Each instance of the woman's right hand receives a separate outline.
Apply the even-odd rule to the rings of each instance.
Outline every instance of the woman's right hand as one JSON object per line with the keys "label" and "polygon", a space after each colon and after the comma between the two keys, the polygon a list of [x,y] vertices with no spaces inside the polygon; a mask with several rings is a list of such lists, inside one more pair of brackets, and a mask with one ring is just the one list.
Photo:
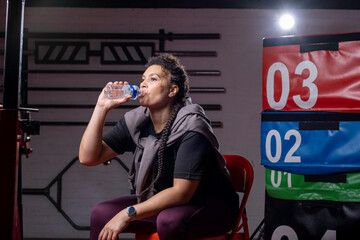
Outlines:
{"label": "woman's right hand", "polygon": [[128,82],[116,81],[114,82],[108,82],[101,92],[98,98],[97,105],[98,107],[102,107],[106,109],[108,111],[119,106],[124,103],[128,102],[130,100],[131,96],[127,96],[123,98],[119,99],[110,99],[106,98],[105,93],[106,87],[108,84],[112,84],[119,85],[120,87],[123,85],[128,85]]}

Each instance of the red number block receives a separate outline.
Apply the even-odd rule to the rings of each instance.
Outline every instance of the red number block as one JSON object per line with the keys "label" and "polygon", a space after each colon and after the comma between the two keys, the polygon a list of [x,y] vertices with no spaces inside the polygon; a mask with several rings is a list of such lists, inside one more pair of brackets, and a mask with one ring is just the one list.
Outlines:
{"label": "red number block", "polygon": [[348,34],[325,35],[305,36],[301,37],[288,37],[269,39],[264,39],[263,56],[263,110],[292,111],[329,111],[356,112],[360,112],[360,33],[346,33]]}

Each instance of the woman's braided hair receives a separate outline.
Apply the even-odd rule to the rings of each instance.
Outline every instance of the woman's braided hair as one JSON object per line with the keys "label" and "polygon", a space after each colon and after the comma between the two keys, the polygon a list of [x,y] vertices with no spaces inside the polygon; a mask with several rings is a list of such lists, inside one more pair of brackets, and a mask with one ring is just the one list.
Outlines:
{"label": "woman's braided hair", "polygon": [[164,156],[164,150],[171,131],[171,127],[176,117],[178,112],[184,105],[186,96],[189,90],[189,83],[187,74],[184,67],[180,63],[179,59],[174,56],[170,54],[164,54],[150,58],[148,62],[145,66],[147,68],[153,65],[157,65],[161,66],[163,71],[170,74],[170,83],[178,86],[179,90],[174,99],[173,104],[173,108],[170,116],[164,128],[161,133],[160,142],[158,153],[158,165],[157,174],[152,184],[154,184],[159,178],[161,174],[163,168]]}

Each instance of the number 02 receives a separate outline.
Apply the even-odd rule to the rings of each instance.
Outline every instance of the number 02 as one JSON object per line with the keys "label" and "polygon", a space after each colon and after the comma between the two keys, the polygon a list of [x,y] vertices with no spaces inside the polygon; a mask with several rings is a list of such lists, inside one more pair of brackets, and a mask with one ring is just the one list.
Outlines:
{"label": "number 02", "polygon": [[[265,147],[266,155],[270,162],[275,163],[276,163],[280,160],[281,156],[282,149],[282,145],[280,133],[276,130],[275,131],[274,129],[269,131],[266,137]],[[285,140],[289,140],[293,135],[295,138],[295,142],[286,155],[285,158],[284,162],[293,163],[300,163],[301,161],[301,157],[299,156],[294,156],[295,151],[298,149],[301,143],[301,136],[299,132],[296,130],[292,129],[288,131],[287,131],[284,138]],[[272,154],[271,148],[272,144],[272,139],[275,138],[275,155]]]}

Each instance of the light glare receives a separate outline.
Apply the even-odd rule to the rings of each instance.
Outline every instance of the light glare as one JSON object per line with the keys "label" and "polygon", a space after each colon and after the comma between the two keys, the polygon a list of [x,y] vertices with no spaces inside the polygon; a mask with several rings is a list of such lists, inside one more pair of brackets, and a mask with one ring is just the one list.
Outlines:
{"label": "light glare", "polygon": [[290,30],[289,29],[293,28],[295,22],[293,16],[289,15],[290,14],[286,14],[284,15],[280,18],[279,23],[281,27],[282,28],[286,30]]}

